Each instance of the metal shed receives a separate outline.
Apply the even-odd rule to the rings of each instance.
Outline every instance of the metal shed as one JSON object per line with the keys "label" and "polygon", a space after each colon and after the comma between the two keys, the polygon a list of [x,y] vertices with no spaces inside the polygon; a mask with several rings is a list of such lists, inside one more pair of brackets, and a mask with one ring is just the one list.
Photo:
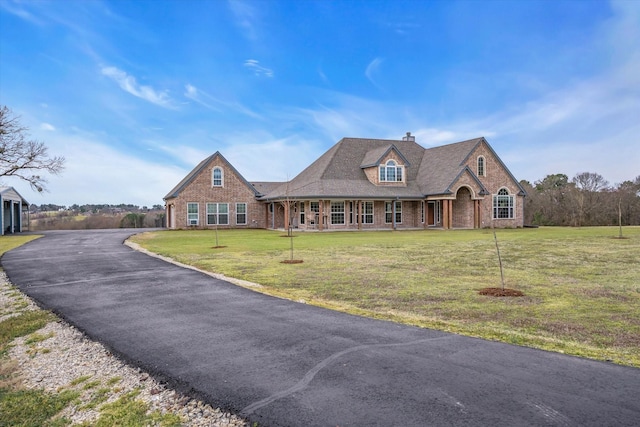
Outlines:
{"label": "metal shed", "polygon": [[22,215],[23,211],[28,210],[29,203],[12,187],[0,186],[0,235],[11,234],[23,231],[23,224]]}

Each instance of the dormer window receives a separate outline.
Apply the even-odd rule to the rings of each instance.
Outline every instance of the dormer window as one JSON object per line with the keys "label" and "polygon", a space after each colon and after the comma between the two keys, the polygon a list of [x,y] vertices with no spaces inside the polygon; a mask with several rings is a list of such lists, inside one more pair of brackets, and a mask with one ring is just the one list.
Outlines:
{"label": "dormer window", "polygon": [[223,171],[220,167],[215,167],[212,171],[212,186],[215,187],[222,187],[223,185]]}
{"label": "dormer window", "polygon": [[398,164],[393,160],[388,160],[385,165],[379,165],[379,178],[380,182],[403,182],[403,171],[404,167]]}

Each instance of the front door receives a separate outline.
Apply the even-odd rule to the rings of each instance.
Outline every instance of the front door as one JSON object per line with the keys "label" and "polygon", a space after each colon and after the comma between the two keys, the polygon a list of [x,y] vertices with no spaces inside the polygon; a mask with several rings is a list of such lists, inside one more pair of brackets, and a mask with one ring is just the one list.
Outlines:
{"label": "front door", "polygon": [[428,202],[427,205],[428,206],[427,213],[427,225],[431,226],[435,225],[435,202]]}

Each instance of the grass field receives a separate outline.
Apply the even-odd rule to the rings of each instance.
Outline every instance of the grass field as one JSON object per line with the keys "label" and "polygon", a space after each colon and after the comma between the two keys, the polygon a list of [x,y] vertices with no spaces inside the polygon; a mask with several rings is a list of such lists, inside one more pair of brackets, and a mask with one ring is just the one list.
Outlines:
{"label": "grass field", "polygon": [[503,262],[506,287],[524,291],[525,297],[499,298],[478,295],[479,288],[502,286],[493,230],[413,231],[295,233],[293,258],[304,261],[298,264],[283,264],[290,256],[290,239],[282,236],[283,232],[260,230],[218,230],[220,248],[215,248],[214,231],[165,231],[141,234],[131,239],[148,250],[203,269],[263,285],[262,292],[356,314],[437,329],[640,367],[640,227],[624,228],[625,239],[616,239],[618,228],[595,227],[591,228],[553,228],[496,230]]}

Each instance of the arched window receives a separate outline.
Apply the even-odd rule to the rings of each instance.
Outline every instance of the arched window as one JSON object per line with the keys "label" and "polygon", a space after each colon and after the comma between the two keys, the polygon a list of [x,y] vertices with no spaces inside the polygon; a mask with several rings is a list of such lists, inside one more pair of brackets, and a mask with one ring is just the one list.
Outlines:
{"label": "arched window", "polygon": [[477,175],[480,176],[486,176],[485,162],[485,158],[483,156],[479,156],[477,159]]}
{"label": "arched window", "polygon": [[496,195],[493,196],[493,219],[511,219],[515,218],[515,200],[514,196],[509,193],[508,189],[504,188],[501,188]]}
{"label": "arched window", "polygon": [[395,161],[391,160],[389,160],[386,164],[386,181],[389,182],[395,182],[396,180],[396,170],[397,170]]}
{"label": "arched window", "polygon": [[212,186],[215,187],[222,187],[223,185],[223,171],[220,167],[215,167],[212,171]]}
{"label": "arched window", "polygon": [[388,160],[385,165],[379,165],[379,176],[380,182],[403,182],[403,172],[404,166],[399,165],[393,160]]}

